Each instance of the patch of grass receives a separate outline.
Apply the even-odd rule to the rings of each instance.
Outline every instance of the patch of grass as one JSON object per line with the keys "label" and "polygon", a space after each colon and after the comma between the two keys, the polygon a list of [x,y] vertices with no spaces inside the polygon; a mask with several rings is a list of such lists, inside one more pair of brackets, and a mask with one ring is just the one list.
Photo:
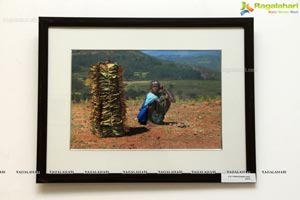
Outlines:
{"label": "patch of grass", "polygon": [[[167,81],[161,81],[161,84],[163,84],[165,88],[169,89],[177,98],[178,99],[191,99],[209,97],[213,97],[220,96],[221,94],[221,81],[219,80],[169,80]],[[144,96],[149,90],[150,81],[131,81],[133,82],[127,81],[126,84],[125,91],[125,95],[130,98],[131,95],[134,95],[135,97],[144,98]],[[140,96],[143,92],[144,92],[144,95]]]}

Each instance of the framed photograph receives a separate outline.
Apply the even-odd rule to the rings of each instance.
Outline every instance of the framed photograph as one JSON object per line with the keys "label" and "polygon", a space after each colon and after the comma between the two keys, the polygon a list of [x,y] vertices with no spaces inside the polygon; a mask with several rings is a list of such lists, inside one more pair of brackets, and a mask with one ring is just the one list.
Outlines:
{"label": "framed photograph", "polygon": [[38,105],[37,183],[96,182],[217,182],[224,183],[239,182],[256,183],[254,94],[254,39],[252,18],[65,18],[39,17],[39,72]]}

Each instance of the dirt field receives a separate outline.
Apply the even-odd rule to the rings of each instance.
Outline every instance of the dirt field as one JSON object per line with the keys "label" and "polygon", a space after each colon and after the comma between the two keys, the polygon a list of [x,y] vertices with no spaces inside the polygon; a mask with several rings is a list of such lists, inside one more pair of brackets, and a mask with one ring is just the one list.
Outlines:
{"label": "dirt field", "polygon": [[186,101],[172,104],[170,109],[165,118],[166,125],[139,125],[136,118],[141,102],[135,101],[127,101],[127,125],[130,127],[127,136],[114,138],[100,138],[92,134],[90,130],[89,118],[90,110],[88,103],[80,103],[72,104],[71,146],[72,149],[217,149],[221,148],[221,101],[219,100],[213,100],[200,102]]}

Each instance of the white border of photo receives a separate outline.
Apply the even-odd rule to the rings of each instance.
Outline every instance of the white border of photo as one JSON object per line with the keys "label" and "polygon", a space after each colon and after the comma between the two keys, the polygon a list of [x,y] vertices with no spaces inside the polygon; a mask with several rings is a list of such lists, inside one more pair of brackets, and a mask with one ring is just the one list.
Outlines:
{"label": "white border of photo", "polygon": [[[211,171],[210,172],[222,173],[228,170],[246,171],[245,112],[244,49],[244,28],[73,28],[49,27],[48,95],[47,155],[47,173],[54,171],[71,171],[75,173],[84,173],[88,171],[103,171],[113,173],[122,173],[126,171],[141,171],[149,173],[157,173],[161,171],[179,171],[186,173]],[[71,74],[72,50],[221,50],[222,94],[222,149],[216,149],[134,149],[121,149],[117,150],[109,149],[79,150],[70,149],[71,103]]]}

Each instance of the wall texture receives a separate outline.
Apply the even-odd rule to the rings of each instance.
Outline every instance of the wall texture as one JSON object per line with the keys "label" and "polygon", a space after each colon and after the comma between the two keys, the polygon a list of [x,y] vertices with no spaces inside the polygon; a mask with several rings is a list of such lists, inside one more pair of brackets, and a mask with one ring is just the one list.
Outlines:
{"label": "wall texture", "polygon": [[[255,23],[255,64],[256,72],[255,76],[256,114],[257,185],[239,184],[144,184],[59,184],[39,185],[35,184],[35,175],[19,173],[23,170],[35,170],[36,160],[37,104],[38,72],[38,16],[103,17],[240,17],[240,10],[243,2],[238,0],[219,1],[175,0],[171,1],[163,0],[140,1],[136,0],[119,1],[115,0],[106,1],[102,0],[45,1],[27,0],[22,1],[12,0],[0,0],[0,7],[0,131],[0,198],[5,200],[10,199],[87,199],[150,199],[218,199],[222,198],[231,199],[281,199],[287,196],[291,199],[299,199],[298,184],[300,162],[298,156],[300,152],[299,138],[300,126],[300,95],[299,91],[300,81],[299,77],[300,13],[271,13],[264,9],[256,8],[249,14],[243,16],[254,17]],[[286,174],[271,174],[266,172],[272,170],[286,171]],[[300,3],[300,1],[273,1],[279,3]],[[247,1],[253,8],[257,1]],[[269,1],[259,1],[262,4]]]}

